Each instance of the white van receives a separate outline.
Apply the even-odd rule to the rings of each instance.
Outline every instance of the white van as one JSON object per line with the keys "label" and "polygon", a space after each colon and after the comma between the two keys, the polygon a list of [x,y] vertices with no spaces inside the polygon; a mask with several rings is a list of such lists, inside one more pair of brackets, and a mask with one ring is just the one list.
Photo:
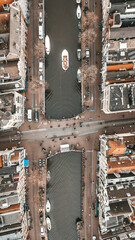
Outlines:
{"label": "white van", "polygon": [[42,72],[43,70],[43,62],[40,58],[39,63],[39,72]]}
{"label": "white van", "polygon": [[39,25],[39,39],[43,39],[43,25]]}
{"label": "white van", "polygon": [[28,109],[27,112],[27,117],[29,122],[33,121],[32,120],[32,109]]}

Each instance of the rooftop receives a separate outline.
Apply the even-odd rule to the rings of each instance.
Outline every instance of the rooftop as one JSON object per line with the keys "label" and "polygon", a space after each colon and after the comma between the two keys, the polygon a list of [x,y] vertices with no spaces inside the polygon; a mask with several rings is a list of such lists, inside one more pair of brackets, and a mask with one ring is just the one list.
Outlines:
{"label": "rooftop", "polygon": [[110,91],[110,111],[116,111],[131,110],[135,109],[135,83],[125,83],[123,84],[115,84],[109,85]]}
{"label": "rooftop", "polygon": [[122,201],[110,203],[110,211],[109,211],[112,216],[124,215],[124,214],[128,213],[132,213],[132,212],[131,208],[127,200],[124,200]]}

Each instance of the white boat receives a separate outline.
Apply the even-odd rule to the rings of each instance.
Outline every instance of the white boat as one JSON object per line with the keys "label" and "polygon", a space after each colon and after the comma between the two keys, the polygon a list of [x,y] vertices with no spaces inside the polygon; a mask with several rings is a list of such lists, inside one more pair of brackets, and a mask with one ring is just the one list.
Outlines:
{"label": "white boat", "polygon": [[69,55],[67,50],[65,48],[62,52],[62,66],[63,70],[65,70],[66,71],[69,67]]}
{"label": "white boat", "polygon": [[49,232],[51,229],[51,221],[49,217],[47,217],[46,220],[47,228]]}
{"label": "white boat", "polygon": [[51,173],[48,169],[47,174],[47,182],[49,182],[51,178]]}
{"label": "white boat", "polygon": [[81,0],[76,0],[76,3],[80,4],[81,2]]}
{"label": "white boat", "polygon": [[50,39],[48,35],[46,35],[45,40],[45,49],[48,56],[50,53],[50,47],[51,49],[50,44]]}
{"label": "white boat", "polygon": [[46,201],[46,212],[50,212],[51,208],[51,205],[49,199]]}
{"label": "white boat", "polygon": [[76,11],[77,18],[80,19],[81,17],[81,9],[80,5],[78,5]]}

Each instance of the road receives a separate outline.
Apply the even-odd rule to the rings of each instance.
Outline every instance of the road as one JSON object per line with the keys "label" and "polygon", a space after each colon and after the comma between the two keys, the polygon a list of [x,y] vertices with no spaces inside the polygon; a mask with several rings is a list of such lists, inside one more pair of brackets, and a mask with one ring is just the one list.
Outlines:
{"label": "road", "polygon": [[105,131],[111,127],[111,129],[123,126],[128,125],[132,127],[134,126],[134,118],[128,118],[130,119],[110,120],[106,121],[102,120],[97,121],[85,122],[80,125],[80,123],[75,125],[76,126],[61,127],[53,128],[47,129],[49,128],[45,128],[30,130],[23,131],[21,132],[17,132],[16,134],[4,135],[1,139],[0,137],[0,142],[4,142],[25,141],[40,141],[44,139],[58,138],[62,137],[71,136],[82,136],[92,134],[101,130],[104,129]]}

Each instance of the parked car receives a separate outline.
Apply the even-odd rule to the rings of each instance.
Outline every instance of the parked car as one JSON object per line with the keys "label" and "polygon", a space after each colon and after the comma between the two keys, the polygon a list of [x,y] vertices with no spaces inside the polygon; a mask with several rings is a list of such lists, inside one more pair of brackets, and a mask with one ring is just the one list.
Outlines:
{"label": "parked car", "polygon": [[90,57],[90,52],[89,48],[86,48],[85,51],[85,57],[88,58]]}
{"label": "parked car", "polygon": [[78,19],[81,19],[81,9],[80,5],[78,5],[76,10],[76,14]]}
{"label": "parked car", "polygon": [[42,72],[43,70],[43,62],[40,58],[39,63],[39,72]]}
{"label": "parked car", "polygon": [[40,229],[41,235],[44,235],[45,233],[44,226],[41,226]]}
{"label": "parked car", "polygon": [[28,109],[27,114],[28,121],[31,122],[32,120],[32,109]]}
{"label": "parked car", "polygon": [[43,82],[43,77],[42,73],[39,77],[40,83],[41,85]]}
{"label": "parked car", "polygon": [[38,111],[35,111],[34,114],[34,121],[37,122],[39,121],[39,115]]}
{"label": "parked car", "polygon": [[43,16],[42,12],[39,12],[39,21],[41,24],[43,20],[42,17]]}
{"label": "parked car", "polygon": [[39,25],[39,38],[40,40],[43,39],[43,25]]}
{"label": "parked car", "polygon": [[43,212],[41,210],[39,214],[40,222],[41,223],[43,223]]}
{"label": "parked car", "polygon": [[81,49],[77,49],[77,56],[78,60],[81,60]]}
{"label": "parked car", "polygon": [[83,9],[85,16],[87,14],[89,9],[87,8],[89,7],[85,6],[84,11]]}

